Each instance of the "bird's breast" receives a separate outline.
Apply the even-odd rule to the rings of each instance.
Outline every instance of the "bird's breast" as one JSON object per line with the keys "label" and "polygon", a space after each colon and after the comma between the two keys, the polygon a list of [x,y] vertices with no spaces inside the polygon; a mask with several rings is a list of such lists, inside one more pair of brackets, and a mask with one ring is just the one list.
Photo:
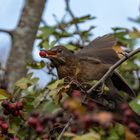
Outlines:
{"label": "bird's breast", "polygon": [[75,74],[76,68],[75,66],[69,66],[71,65],[67,66],[63,65],[65,66],[61,66],[57,68],[59,78],[67,78],[65,77],[73,78]]}

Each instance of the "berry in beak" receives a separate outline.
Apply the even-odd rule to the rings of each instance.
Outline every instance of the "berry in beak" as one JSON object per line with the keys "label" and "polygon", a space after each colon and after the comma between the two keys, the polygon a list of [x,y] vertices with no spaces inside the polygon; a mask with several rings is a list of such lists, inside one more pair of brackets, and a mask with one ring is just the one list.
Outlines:
{"label": "berry in beak", "polygon": [[46,50],[48,51],[44,50],[41,50],[39,53],[40,56],[44,58],[55,57],[57,56],[57,52],[56,51]]}

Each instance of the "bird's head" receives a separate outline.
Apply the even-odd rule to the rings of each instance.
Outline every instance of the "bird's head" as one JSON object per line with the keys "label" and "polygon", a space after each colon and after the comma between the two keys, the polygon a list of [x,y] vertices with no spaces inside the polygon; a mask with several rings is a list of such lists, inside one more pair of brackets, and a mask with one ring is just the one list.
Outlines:
{"label": "bird's head", "polygon": [[65,47],[63,46],[56,46],[52,48],[51,49],[46,51],[47,50],[41,50],[39,54],[42,58],[47,58],[51,60],[55,66],[56,66],[68,63],[69,62],[72,57],[73,59],[74,54],[69,50]]}

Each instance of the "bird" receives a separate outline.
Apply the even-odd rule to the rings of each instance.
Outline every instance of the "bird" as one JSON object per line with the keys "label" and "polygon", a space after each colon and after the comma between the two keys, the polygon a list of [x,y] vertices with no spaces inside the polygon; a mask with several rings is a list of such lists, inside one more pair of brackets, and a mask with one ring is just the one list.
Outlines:
{"label": "bird", "polygon": [[[94,80],[99,80],[108,70],[108,69],[120,59],[117,52],[116,52],[114,48],[117,44],[117,40],[114,35],[110,34],[108,34],[101,37],[99,37],[94,40],[85,47],[79,51],[75,53],[72,52],[65,47],[60,45],[54,47],[49,50],[45,51],[44,50],[40,51],[40,56],[45,58],[45,57],[50,59],[55,67],[56,67],[59,79],[64,78],[67,80],[65,81],[73,80],[77,81],[82,85]],[[134,97],[135,95],[134,91],[132,89],[125,81],[120,75],[118,72],[114,71],[108,79],[106,83],[106,84],[110,89],[110,91],[118,93],[121,90],[128,94],[130,97]]]}
{"label": "bird", "polygon": [[[100,80],[103,76],[109,69],[112,65],[113,65],[120,59],[119,56],[118,50],[116,52],[115,47],[117,45],[117,41],[116,37],[112,34],[108,34],[103,36],[102,36],[95,39],[89,43],[89,44],[78,51],[74,52],[71,51],[64,46],[60,45],[55,46],[52,48],[48,50],[40,50],[39,54],[42,58],[46,58],[50,59],[52,63],[57,70],[58,75],[59,79],[64,78],[66,82],[76,81],[81,85],[83,86],[85,84],[95,80]],[[109,89],[107,94],[103,94],[99,95],[94,93],[94,90],[90,98],[92,98],[98,102],[99,104],[103,104],[107,109],[117,113],[122,114],[122,112],[120,108],[120,105],[126,103],[128,104],[126,100],[120,95],[120,91],[124,91],[129,97],[135,97],[135,94],[133,90],[122,77],[117,71],[114,71],[108,78],[105,82],[105,84],[108,88]],[[133,114],[133,120],[140,125],[140,116],[132,110]],[[104,99],[109,103],[103,103]],[[120,53],[123,53],[122,52],[121,48],[119,51],[121,51]],[[111,106],[110,104],[111,101]]]}

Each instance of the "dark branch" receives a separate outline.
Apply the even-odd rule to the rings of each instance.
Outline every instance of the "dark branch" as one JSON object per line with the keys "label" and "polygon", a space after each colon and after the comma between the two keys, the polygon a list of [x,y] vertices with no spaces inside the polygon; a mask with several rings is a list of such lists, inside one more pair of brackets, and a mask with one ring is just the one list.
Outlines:
{"label": "dark branch", "polygon": [[120,66],[123,62],[127,60],[131,57],[140,52],[140,47],[138,48],[137,49],[133,51],[128,54],[126,54],[128,55],[123,57],[112,66],[110,68],[102,78],[93,86],[86,92],[89,94],[91,94],[93,90],[97,88],[97,87],[105,82],[107,78],[111,75],[114,70]]}
{"label": "dark branch", "polygon": [[[66,9],[68,13],[69,13],[73,20],[74,18],[75,20],[75,17],[72,11],[71,12],[70,3],[69,5],[70,0],[65,0],[66,5]],[[77,24],[75,24],[75,25],[77,32],[79,32],[79,28]]]}
{"label": "dark branch", "polygon": [[14,31],[9,31],[4,29],[0,29],[0,32],[3,32],[9,34],[13,40],[13,35]]}
{"label": "dark branch", "polygon": [[43,19],[41,19],[41,23],[45,26],[47,26],[47,24],[45,20]]}

